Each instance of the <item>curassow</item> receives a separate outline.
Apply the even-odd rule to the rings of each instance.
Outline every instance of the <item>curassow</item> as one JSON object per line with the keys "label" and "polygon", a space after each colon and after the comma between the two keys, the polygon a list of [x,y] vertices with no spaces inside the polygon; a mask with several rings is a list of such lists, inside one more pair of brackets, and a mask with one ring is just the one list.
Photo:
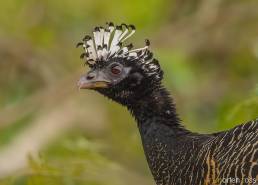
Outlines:
{"label": "curassow", "polygon": [[136,119],[140,133],[144,150],[149,166],[157,185],[198,185],[221,184],[255,184],[258,179],[258,119],[225,131],[212,134],[203,134],[193,133],[182,126],[181,121],[177,115],[175,105],[167,90],[162,85],[163,72],[157,60],[153,58],[153,54],[149,49],[150,42],[146,39],[144,48],[134,49],[132,44],[124,45],[124,42],[135,33],[135,26],[123,24],[116,26],[112,23],[108,23],[106,28],[100,27],[96,27],[93,32],[93,37],[87,35],[77,46],[83,46],[84,52],[80,58],[86,58],[86,64],[90,66],[90,71],[81,77],[77,84],[80,89],[92,89],[117,102],[126,107]]}

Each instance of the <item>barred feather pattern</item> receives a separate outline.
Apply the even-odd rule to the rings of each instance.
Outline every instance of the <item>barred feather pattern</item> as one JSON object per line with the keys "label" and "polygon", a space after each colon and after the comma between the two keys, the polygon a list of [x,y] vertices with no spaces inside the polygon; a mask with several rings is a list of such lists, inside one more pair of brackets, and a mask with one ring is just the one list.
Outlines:
{"label": "barred feather pattern", "polygon": [[[167,91],[159,81],[153,80],[153,78],[162,78],[162,72],[157,60],[153,59],[153,55],[149,50],[149,42],[147,39],[145,47],[137,49],[133,49],[132,43],[124,47],[124,42],[135,33],[135,26],[124,24],[115,27],[113,23],[109,23],[107,28],[100,27],[96,27],[93,32],[93,37],[87,35],[77,46],[83,46],[85,52],[80,56],[85,59],[91,68],[99,64],[106,64],[117,58],[122,59],[127,62],[134,62],[137,66],[132,65],[134,68],[140,66],[149,77],[141,86],[133,91],[125,91],[117,92],[107,89],[102,89],[103,94],[127,107],[136,119],[141,136],[144,150],[149,166],[157,185],[224,185],[236,184],[245,185],[258,184],[258,119],[236,127],[227,131],[211,134],[202,134],[194,133],[186,129],[182,126],[181,121],[178,117],[175,106],[172,99]],[[122,100],[116,97],[123,97]]]}
{"label": "barred feather pattern", "polygon": [[143,140],[144,148],[149,165],[157,185],[211,185],[232,184],[253,185],[256,181],[258,184],[258,119],[236,127],[228,131],[219,133],[212,135],[185,135],[184,138],[170,138],[178,141],[174,143],[167,137],[167,141],[162,139],[162,137],[152,136],[156,139]]}
{"label": "barred feather pattern", "polygon": [[153,91],[150,95],[146,96],[129,108],[137,121],[142,140],[144,150],[149,166],[157,185],[248,185],[258,184],[258,119],[246,123],[226,131],[210,134],[202,134],[194,133],[184,128],[181,124],[181,122],[176,113],[174,104],[168,93],[165,89],[161,88]]}

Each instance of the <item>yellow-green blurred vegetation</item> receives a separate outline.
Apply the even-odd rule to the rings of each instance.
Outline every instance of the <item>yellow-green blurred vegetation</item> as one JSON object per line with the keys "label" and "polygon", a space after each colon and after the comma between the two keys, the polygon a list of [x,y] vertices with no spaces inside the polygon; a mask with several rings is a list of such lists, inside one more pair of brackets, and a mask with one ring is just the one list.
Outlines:
{"label": "yellow-green blurred vegetation", "polygon": [[220,131],[258,117],[258,0],[252,0],[138,0],[114,1],[94,0],[9,0],[0,2],[0,167],[0,185],[129,185],[136,184],[145,185],[154,184],[145,160],[137,127],[135,122],[126,109],[92,91],[78,91],[76,87],[77,80],[87,69],[79,58],[82,50],[74,48],[76,44],[97,25],[104,25],[108,20],[118,24],[123,23],[136,24],[137,32],[131,40],[137,46],[143,46],[145,37],[151,40],[151,47],[165,72],[164,84],[171,92],[177,104],[178,111],[185,126],[195,132],[208,133]]}

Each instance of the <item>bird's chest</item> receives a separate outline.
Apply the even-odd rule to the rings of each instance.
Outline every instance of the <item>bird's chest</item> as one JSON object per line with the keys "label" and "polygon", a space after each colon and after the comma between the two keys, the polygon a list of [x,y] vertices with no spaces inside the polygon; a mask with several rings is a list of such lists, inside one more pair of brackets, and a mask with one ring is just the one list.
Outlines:
{"label": "bird's chest", "polygon": [[145,142],[144,145],[145,154],[151,171],[157,184],[160,185],[164,185],[171,184],[172,180],[172,169],[174,160],[169,149],[169,146],[165,143],[161,141],[156,138],[153,139],[153,140]]}
{"label": "bird's chest", "polygon": [[[177,143],[172,141],[168,142],[167,141],[163,141],[154,137],[155,138],[147,140],[143,143],[146,157],[151,171],[153,175],[157,185],[170,185],[187,184],[185,185],[197,184],[193,182],[198,182],[202,181],[203,173],[201,169],[203,169],[202,161],[198,162],[195,157],[195,150],[189,150],[188,146],[181,143],[181,146]],[[196,180],[195,177],[195,173],[196,175]]]}
{"label": "bird's chest", "polygon": [[144,150],[149,167],[156,182],[156,184],[161,185],[169,185],[172,179],[172,172],[173,160],[174,162],[172,155],[171,144],[172,144],[164,132],[161,132],[161,128],[156,127],[156,125],[151,123],[154,123],[152,122],[147,123],[148,127],[140,128],[142,140]]}

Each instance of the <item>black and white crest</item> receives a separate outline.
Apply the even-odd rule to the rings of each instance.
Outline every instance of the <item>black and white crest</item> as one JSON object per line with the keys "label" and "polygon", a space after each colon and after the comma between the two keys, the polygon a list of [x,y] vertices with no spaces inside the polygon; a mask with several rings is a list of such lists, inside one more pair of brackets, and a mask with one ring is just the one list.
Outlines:
{"label": "black and white crest", "polygon": [[[141,48],[133,49],[133,44],[125,45],[125,41],[132,36],[135,32],[135,25],[128,25],[124,24],[118,25],[115,26],[112,22],[107,24],[106,28],[101,27],[96,27],[93,32],[93,36],[86,35],[81,42],[77,43],[77,47],[82,45],[85,51],[81,56],[81,58],[86,58],[86,63],[90,67],[94,67],[97,63],[108,62],[116,58],[120,58],[126,60],[126,61],[137,62],[148,75],[152,75],[156,74],[160,69],[160,67],[157,60],[153,59],[153,54],[149,50],[150,41],[146,39],[145,42],[145,46]],[[155,75],[159,78],[161,75]]]}

